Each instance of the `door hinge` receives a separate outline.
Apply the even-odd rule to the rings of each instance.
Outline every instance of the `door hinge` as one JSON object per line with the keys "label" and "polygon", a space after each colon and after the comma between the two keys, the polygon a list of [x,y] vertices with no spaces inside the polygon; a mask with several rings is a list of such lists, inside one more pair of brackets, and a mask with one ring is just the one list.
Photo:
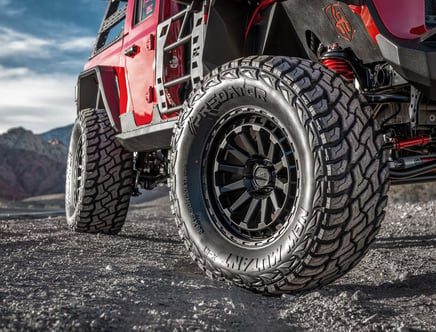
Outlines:
{"label": "door hinge", "polygon": [[149,86],[146,93],[146,102],[149,103],[153,103],[154,101],[154,87],[150,86]]}
{"label": "door hinge", "polygon": [[146,44],[146,49],[150,51],[153,50],[154,50],[155,46],[155,38],[154,34],[150,34],[147,39]]}

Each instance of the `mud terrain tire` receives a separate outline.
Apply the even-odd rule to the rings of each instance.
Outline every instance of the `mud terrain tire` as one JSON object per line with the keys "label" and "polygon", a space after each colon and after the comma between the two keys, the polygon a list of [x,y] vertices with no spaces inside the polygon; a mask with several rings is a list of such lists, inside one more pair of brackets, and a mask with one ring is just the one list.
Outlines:
{"label": "mud terrain tire", "polygon": [[105,110],[98,110],[88,109],[81,112],[78,116],[73,127],[67,165],[66,188],[66,214],[68,226],[78,232],[116,234],[120,231],[125,221],[132,189],[132,154],[124,149],[115,138],[115,131],[111,126]]}
{"label": "mud terrain tire", "polygon": [[381,153],[382,138],[367,106],[352,85],[333,72],[315,63],[303,59],[263,56],[238,60],[222,66],[207,76],[202,85],[195,89],[185,104],[174,134],[170,156],[171,187],[170,192],[172,206],[182,239],[196,262],[211,277],[228,281],[259,292],[274,294],[312,288],[329,283],[347,272],[364,256],[377,234],[387,200],[387,172],[385,155]]}

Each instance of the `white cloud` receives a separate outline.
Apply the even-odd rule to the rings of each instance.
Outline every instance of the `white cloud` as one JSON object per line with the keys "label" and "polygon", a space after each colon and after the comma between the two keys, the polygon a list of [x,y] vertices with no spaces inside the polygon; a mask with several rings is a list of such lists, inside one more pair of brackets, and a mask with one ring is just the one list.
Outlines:
{"label": "white cloud", "polygon": [[[0,81],[0,134],[12,127],[21,126],[38,133],[60,126],[66,125],[73,122],[75,118],[74,87],[78,76],[56,72],[48,72],[38,73],[42,68],[32,68],[34,60],[42,60],[49,66],[54,63],[64,65],[69,64],[68,68],[83,68],[84,61],[76,60],[75,53],[91,49],[96,37],[79,36],[60,37],[40,37],[8,28],[0,25]],[[4,64],[13,57],[16,63],[20,63],[19,67],[8,67]],[[0,0],[0,5],[8,2],[8,0]],[[56,53],[56,60],[52,57]]]}
{"label": "white cloud", "polygon": [[76,82],[76,77],[71,75],[55,74],[46,74],[42,75],[25,68],[17,68],[11,69],[5,68],[0,65],[0,119],[0,133],[6,132],[9,128],[20,126],[24,127],[38,133],[46,131],[56,127],[66,125],[73,122],[75,118],[74,87]]}
{"label": "white cloud", "polygon": [[24,11],[24,8],[18,8],[19,5],[16,0],[13,8],[8,7],[12,4],[11,0],[0,0],[0,6],[2,14],[9,16],[14,16],[20,14]]}
{"label": "white cloud", "polygon": [[65,51],[91,51],[92,48],[96,39],[95,37],[76,37],[78,38],[73,38],[63,42],[58,45],[59,49]]}
{"label": "white cloud", "polygon": [[0,43],[2,46],[0,49],[0,58],[5,58],[13,56],[16,56],[32,58],[48,57],[50,53],[47,47],[54,43],[49,40],[42,39],[29,34],[23,33],[4,27],[0,27]]}
{"label": "white cloud", "polygon": [[18,77],[29,76],[30,72],[29,68],[24,67],[12,68],[4,68],[4,67],[0,65],[0,80],[7,79],[15,79]]}
{"label": "white cloud", "polygon": [[41,38],[28,33],[21,32],[5,27],[0,26],[0,45],[3,45],[0,49],[0,58],[18,57],[23,58],[49,58],[53,56],[53,52],[60,52],[73,53],[91,50],[96,38],[87,36],[73,37],[66,39],[60,37],[57,39]]}

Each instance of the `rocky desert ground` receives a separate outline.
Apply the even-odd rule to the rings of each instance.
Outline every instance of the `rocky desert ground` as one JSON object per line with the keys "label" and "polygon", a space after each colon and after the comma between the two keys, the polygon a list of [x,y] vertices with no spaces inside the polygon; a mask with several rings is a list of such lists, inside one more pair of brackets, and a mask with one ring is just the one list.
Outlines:
{"label": "rocky desert ground", "polygon": [[433,183],[418,196],[418,190],[393,191],[386,217],[376,243],[357,267],[333,284],[312,292],[284,295],[280,297],[265,297],[231,285],[210,280],[193,264],[178,236],[165,193],[157,192],[148,197],[146,201],[133,202],[125,227],[119,236],[87,235],[70,233],[64,217],[57,214],[46,216],[29,214],[25,217],[3,212],[0,218],[0,331],[97,331],[101,330],[166,331],[436,331],[436,197]]}

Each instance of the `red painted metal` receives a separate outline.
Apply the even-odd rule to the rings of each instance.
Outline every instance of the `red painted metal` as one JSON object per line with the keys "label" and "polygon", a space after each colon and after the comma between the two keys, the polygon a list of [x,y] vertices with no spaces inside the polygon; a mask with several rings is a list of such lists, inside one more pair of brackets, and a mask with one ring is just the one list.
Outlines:
{"label": "red painted metal", "polygon": [[[123,59],[124,57],[124,39],[120,39],[117,41],[108,48],[93,57],[85,64],[84,69],[85,71],[89,69],[94,68],[99,66],[110,67],[114,68],[115,76],[117,80],[119,92],[119,111],[121,115],[127,111],[127,107],[130,97],[127,86],[126,75]],[[124,35],[128,34],[124,30]]]}
{"label": "red painted metal", "polygon": [[428,162],[436,161],[436,158],[432,157],[428,157],[430,158],[421,158],[421,161],[425,163]]}
{"label": "red painted metal", "polygon": [[120,54],[123,54],[124,49],[123,48],[123,39],[120,39],[108,48],[102,52],[91,58],[84,66],[85,71],[89,69],[94,68],[98,66],[104,66],[115,67],[120,66]]}
{"label": "red painted metal", "polygon": [[361,18],[366,28],[369,35],[376,44],[377,44],[376,36],[380,34],[380,33],[367,7],[362,5]]}
{"label": "red painted metal", "polygon": [[369,35],[376,45],[377,43],[376,36],[381,33],[379,31],[366,5],[361,6],[349,5],[349,8],[356,14],[360,16],[364,24]]}
{"label": "red painted metal", "polygon": [[209,11],[210,5],[210,1],[212,0],[207,0],[204,5],[204,15],[203,20],[204,18],[204,24],[207,24],[208,22]]}
{"label": "red painted metal", "polygon": [[[120,115],[133,110],[136,126],[148,125],[153,119],[153,105],[156,101],[155,88],[155,70],[154,66],[155,60],[156,27],[158,23],[169,18],[180,10],[177,4],[172,0],[155,1],[154,13],[141,22],[135,24],[135,1],[128,1],[124,30],[124,37],[119,40],[95,56],[86,63],[85,70],[98,66],[106,66],[114,68],[119,90],[119,99]],[[165,68],[165,82],[183,76],[184,66],[184,57],[183,46],[173,51],[173,58],[170,64]],[[180,104],[178,93],[181,85],[167,89],[168,104],[172,106]],[[168,43],[174,42],[177,38],[181,22],[176,22],[171,28]],[[123,52],[133,46],[137,47],[137,53],[133,56],[126,56]]]}
{"label": "red painted metal", "polygon": [[426,31],[425,24],[425,0],[373,0],[374,5],[386,29],[394,36],[403,39],[414,39],[418,37]]}
{"label": "red painted metal", "polygon": [[155,98],[154,97],[154,88],[151,86],[149,86],[148,91],[146,93],[146,102],[149,103],[153,103]]}
{"label": "red painted metal", "polygon": [[119,94],[119,105],[120,115],[126,113],[127,111],[128,94],[126,78],[125,72],[125,68],[123,67],[115,67],[114,69],[118,84]]}
{"label": "red painted metal", "polygon": [[128,90],[130,93],[130,99],[128,103],[129,111],[133,110],[135,122],[137,126],[145,125],[152,121],[153,111],[153,104],[146,102],[147,94],[150,86],[154,86],[155,78],[153,67],[155,59],[155,51],[146,49],[149,43],[149,38],[151,34],[155,33],[157,25],[159,21],[159,13],[161,2],[156,0],[153,14],[149,16],[141,22],[135,24],[134,15],[134,7],[135,1],[129,1],[125,27],[125,33],[123,49],[127,49],[133,45],[135,45],[139,48],[139,52],[133,58],[124,56],[119,60],[125,65],[128,85]]}
{"label": "red painted metal", "polygon": [[360,16],[362,11],[362,7],[364,6],[350,5],[348,5],[349,8],[356,14]]}
{"label": "red painted metal", "polygon": [[150,34],[147,40],[147,42],[146,47],[148,51],[151,51],[155,49],[155,36],[154,34]]}
{"label": "red painted metal", "polygon": [[421,137],[417,137],[409,139],[398,141],[394,141],[393,144],[393,150],[400,150],[411,147],[416,146],[423,146],[431,142],[432,139],[431,136],[419,136]]}
{"label": "red painted metal", "polygon": [[338,58],[333,58],[329,59],[325,59],[322,61],[325,66],[344,76],[347,80],[352,81],[354,78],[354,73],[351,67],[345,60]]}

